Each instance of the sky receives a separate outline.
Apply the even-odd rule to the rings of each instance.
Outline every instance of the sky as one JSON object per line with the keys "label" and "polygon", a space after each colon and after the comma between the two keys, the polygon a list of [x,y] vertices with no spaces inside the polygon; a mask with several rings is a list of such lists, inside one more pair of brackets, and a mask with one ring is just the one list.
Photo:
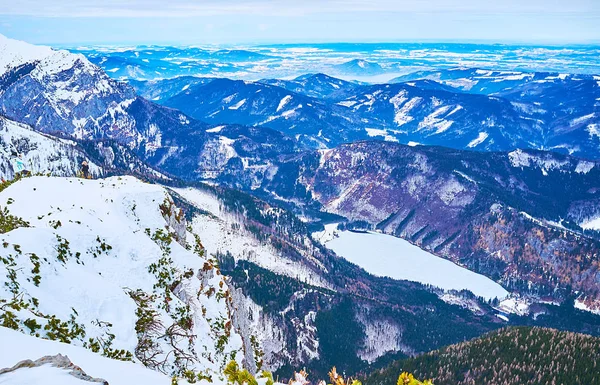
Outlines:
{"label": "sky", "polygon": [[338,42],[482,41],[506,43],[546,43],[550,44],[577,43],[600,43],[600,0],[293,0],[11,0],[0,0],[0,33],[9,37],[36,43],[59,45],[98,44],[240,44]]}

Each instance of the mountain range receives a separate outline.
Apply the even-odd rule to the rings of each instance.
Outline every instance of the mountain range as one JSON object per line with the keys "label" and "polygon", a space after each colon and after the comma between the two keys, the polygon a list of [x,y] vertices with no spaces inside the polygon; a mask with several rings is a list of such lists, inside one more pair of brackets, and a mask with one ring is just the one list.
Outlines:
{"label": "mountain range", "polygon": [[151,96],[161,104],[178,109],[195,118],[209,122],[266,126],[300,138],[303,143],[314,148],[327,148],[358,140],[379,140],[430,145],[441,145],[458,149],[485,151],[505,151],[520,148],[526,148],[555,151],[587,158],[597,158],[600,141],[597,131],[600,103],[599,76],[540,73],[498,72],[479,70],[448,70],[434,73],[418,73],[387,84],[360,84],[344,81],[321,74],[300,77],[294,80],[264,80],[253,82],[206,78],[201,80],[195,79],[177,93],[173,87],[179,80],[171,80],[133,83],[140,94]]}
{"label": "mountain range", "polygon": [[[597,135],[592,134],[597,116],[597,78],[590,76],[523,75],[491,72],[423,74],[391,84],[361,84],[318,74],[287,80],[245,81],[188,77],[148,81],[116,81],[82,55],[35,46],[0,37],[0,171],[7,182],[2,185],[2,289],[0,313],[1,326],[87,348],[111,358],[131,360],[170,376],[225,382],[223,371],[233,359],[255,374],[266,368],[287,379],[305,365],[323,379],[333,365],[350,374],[365,373],[400,358],[470,339],[507,325],[538,325],[600,335],[598,196],[600,191]],[[510,292],[508,298],[482,299],[467,291],[448,291],[414,282],[373,275],[335,254],[313,234],[332,222],[349,231],[372,231],[405,239],[438,258],[447,259],[497,282]],[[30,172],[49,176],[16,177],[13,152],[21,154]],[[465,76],[481,76],[473,93],[456,85]],[[74,179],[84,158],[96,180]]]}

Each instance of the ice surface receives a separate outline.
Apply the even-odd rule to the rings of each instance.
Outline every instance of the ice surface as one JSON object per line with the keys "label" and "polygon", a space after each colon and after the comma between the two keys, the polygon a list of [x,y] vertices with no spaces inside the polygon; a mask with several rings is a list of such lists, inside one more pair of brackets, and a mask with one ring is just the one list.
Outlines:
{"label": "ice surface", "polygon": [[380,276],[385,276],[396,279],[409,280],[436,286],[446,290],[469,290],[479,296],[489,299],[496,297],[503,298],[509,293],[497,283],[490,279],[423,250],[405,240],[389,235],[374,232],[362,233],[347,231],[339,232],[338,237],[326,243],[327,246],[339,255],[363,268],[370,273]]}

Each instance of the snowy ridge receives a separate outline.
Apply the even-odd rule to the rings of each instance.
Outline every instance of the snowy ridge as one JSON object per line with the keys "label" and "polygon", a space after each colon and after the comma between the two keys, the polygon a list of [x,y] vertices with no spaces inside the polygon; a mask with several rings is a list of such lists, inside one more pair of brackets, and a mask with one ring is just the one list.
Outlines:
{"label": "snowy ridge", "polygon": [[0,33],[0,75],[2,75],[8,70],[22,65],[29,62],[32,62],[41,60],[56,52],[49,47],[41,46],[35,46],[21,41],[9,39]]}
{"label": "snowy ridge", "polygon": [[144,128],[149,130],[152,122],[144,117],[140,117],[148,127],[138,127],[137,119],[129,111],[133,103],[138,100],[133,88],[112,79],[100,68],[90,62],[82,55],[63,50],[56,51],[49,48],[36,46],[2,37],[0,41],[0,49],[5,49],[7,58],[3,60],[3,72],[10,72],[9,81],[5,83],[0,91],[0,113],[14,120],[28,124],[38,131],[51,132],[61,131],[80,139],[114,138],[134,149],[146,140],[155,140],[149,136],[145,138]]}
{"label": "snowy ridge", "polygon": [[557,160],[546,154],[543,156],[536,156],[521,150],[516,150],[509,153],[508,156],[513,167],[531,167],[535,166],[539,167],[542,171],[544,175],[547,175],[547,171],[555,170],[556,169],[560,170],[564,166],[570,163],[567,161],[561,161]]}

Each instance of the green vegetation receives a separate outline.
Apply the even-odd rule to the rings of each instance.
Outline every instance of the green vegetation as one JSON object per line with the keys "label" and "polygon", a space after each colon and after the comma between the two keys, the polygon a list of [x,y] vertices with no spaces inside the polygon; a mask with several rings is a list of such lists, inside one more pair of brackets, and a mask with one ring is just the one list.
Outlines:
{"label": "green vegetation", "polygon": [[103,356],[114,359],[125,361],[133,361],[133,354],[129,351],[125,349],[114,349],[112,346],[113,342],[116,337],[109,329],[113,326],[110,323],[97,320],[92,323],[104,330],[104,335],[93,338],[89,338],[87,342],[84,342],[83,346],[97,353],[100,352]]}
{"label": "green vegetation", "polygon": [[432,385],[434,384],[430,381],[426,380],[424,381],[420,381],[414,378],[415,377],[411,374],[406,372],[403,372],[399,377],[397,383],[397,385]]}
{"label": "green vegetation", "polygon": [[594,385],[600,384],[600,338],[574,333],[535,327],[516,327],[502,329],[472,340],[454,345],[412,358],[397,361],[385,369],[373,373],[364,380],[367,385],[402,385],[395,380],[400,372],[408,371],[425,378],[431,378],[435,385],[465,385],[469,384],[506,385],[539,385],[552,384],[575,385],[579,384]]}
{"label": "green vegetation", "polygon": [[[241,385],[258,385],[257,381],[253,375],[245,369],[241,369],[236,361],[233,360],[229,362],[224,371],[225,376],[226,376],[228,383],[232,384]],[[268,372],[263,371],[260,376],[267,379],[267,385],[271,382],[271,385],[273,384],[273,380],[272,375]]]}
{"label": "green vegetation", "polygon": [[21,227],[29,227],[30,225],[29,223],[20,218],[10,214],[9,210],[5,206],[0,212],[0,234],[3,234],[18,228]]}

